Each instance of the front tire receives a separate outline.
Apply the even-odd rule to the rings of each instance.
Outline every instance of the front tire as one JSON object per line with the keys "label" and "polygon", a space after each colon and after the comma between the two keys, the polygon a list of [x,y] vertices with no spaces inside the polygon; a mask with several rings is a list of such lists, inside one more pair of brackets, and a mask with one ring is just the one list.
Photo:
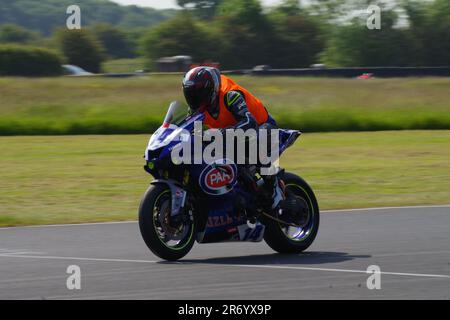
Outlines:
{"label": "front tire", "polygon": [[313,242],[318,232],[320,216],[318,204],[313,191],[309,185],[301,178],[291,173],[284,173],[283,180],[287,189],[304,200],[309,214],[309,222],[302,228],[298,228],[292,232],[288,230],[295,227],[288,227],[278,222],[268,218],[265,220],[266,230],[264,239],[269,246],[274,250],[280,253],[286,253],[291,254],[300,253],[307,249]]}
{"label": "front tire", "polygon": [[[168,186],[161,184],[150,186],[142,199],[139,210],[139,225],[141,234],[147,246],[154,254],[163,259],[170,261],[175,261],[184,257],[191,249],[195,241],[194,232],[194,224],[192,220],[188,222],[180,228],[179,235],[176,233],[179,229],[171,227],[169,223],[165,224],[166,220],[169,221],[171,208],[171,192]],[[172,234],[167,230],[174,230]]]}

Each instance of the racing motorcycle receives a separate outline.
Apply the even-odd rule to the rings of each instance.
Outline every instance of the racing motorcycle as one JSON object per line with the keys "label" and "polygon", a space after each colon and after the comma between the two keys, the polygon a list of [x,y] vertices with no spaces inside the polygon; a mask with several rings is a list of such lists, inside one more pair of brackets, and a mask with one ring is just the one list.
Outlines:
{"label": "racing motorcycle", "polygon": [[[272,199],[272,189],[262,187],[254,189],[248,187],[248,171],[245,179],[240,173],[238,166],[228,159],[218,159],[210,163],[186,164],[173,161],[171,154],[176,146],[195,137],[194,122],[204,120],[203,113],[189,114],[181,104],[173,102],[169,107],[162,126],[152,135],[145,152],[145,170],[154,177],[141,201],[139,209],[139,226],[142,237],[149,249],[160,258],[171,261],[183,258],[191,249],[195,241],[200,243],[239,242],[259,242],[263,240],[274,250],[280,253],[299,253],[307,249],[315,239],[319,226],[319,208],[313,190],[303,179],[296,175],[280,169],[277,174],[278,180],[284,191],[281,208],[272,212],[268,210],[267,201]],[[301,132],[294,130],[279,129],[279,156],[301,136]],[[250,171],[255,187],[261,183],[260,169],[252,167],[256,172]]]}

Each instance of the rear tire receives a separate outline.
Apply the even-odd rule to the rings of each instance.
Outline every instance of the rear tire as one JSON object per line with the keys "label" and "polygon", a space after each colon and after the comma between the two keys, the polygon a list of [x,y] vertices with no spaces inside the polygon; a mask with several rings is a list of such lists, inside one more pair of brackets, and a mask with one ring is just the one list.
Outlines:
{"label": "rear tire", "polygon": [[305,228],[304,235],[298,239],[292,239],[287,236],[283,230],[281,223],[268,218],[264,221],[266,228],[264,239],[269,246],[274,250],[280,253],[286,253],[291,254],[300,253],[307,249],[313,242],[318,232],[320,216],[318,204],[313,191],[309,185],[301,178],[291,173],[284,173],[282,179],[289,190],[296,190],[296,194],[304,199],[308,205],[310,220]]}
{"label": "rear tire", "polygon": [[171,195],[168,186],[161,184],[156,185],[152,185],[144,195],[139,208],[139,225],[141,234],[147,246],[154,254],[163,259],[170,261],[175,261],[184,257],[191,249],[195,241],[194,232],[194,222],[191,223],[187,232],[186,237],[181,240],[180,243],[174,246],[168,246],[161,238],[157,230],[159,226],[157,226],[154,218],[155,210],[158,210],[157,206],[161,205],[160,201],[166,201],[165,206],[169,205],[170,209]]}

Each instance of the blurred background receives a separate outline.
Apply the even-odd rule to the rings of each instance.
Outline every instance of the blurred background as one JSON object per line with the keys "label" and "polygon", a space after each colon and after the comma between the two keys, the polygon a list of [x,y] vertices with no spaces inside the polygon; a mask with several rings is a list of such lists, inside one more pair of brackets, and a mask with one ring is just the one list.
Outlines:
{"label": "blurred background", "polygon": [[[170,100],[182,100],[181,74],[196,64],[216,66],[261,98],[281,126],[303,130],[306,134],[287,154],[282,165],[306,178],[317,191],[322,208],[327,209],[394,205],[449,204],[450,198],[450,0],[387,0],[381,1],[349,0],[268,1],[248,0],[173,1],[129,0],[0,0],[0,226],[35,224],[135,219],[139,199],[149,182],[142,168],[142,156],[149,134],[159,126]],[[66,25],[72,14],[65,12],[70,5],[80,6],[81,29],[69,30]],[[379,28],[367,28],[373,13],[367,11],[370,4],[380,7]]]}
{"label": "blurred background", "polygon": [[[40,1],[24,0],[11,1],[1,0],[0,19],[0,41],[3,51],[14,46],[28,45],[30,50],[36,47],[49,49],[65,63],[79,66],[89,72],[133,72],[137,70],[162,71],[169,68],[159,59],[176,56],[189,56],[185,63],[217,63],[223,70],[246,69],[259,65],[267,65],[273,68],[301,68],[323,63],[327,67],[363,67],[448,66],[450,47],[449,23],[450,5],[447,0],[386,0],[382,1],[348,0],[287,0],[273,1],[243,0],[202,0],[156,1],[161,6],[173,7],[177,9],[157,9],[134,6],[121,6],[114,2],[102,0],[57,1],[47,0]],[[69,31],[66,27],[66,8],[75,3],[81,10],[81,31]],[[371,30],[367,28],[367,7],[375,4],[381,8],[381,30]],[[40,75],[41,70],[21,70],[20,66],[11,66],[9,71],[2,65],[1,74],[22,75]],[[155,1],[118,0],[115,2],[154,5]],[[55,72],[48,61],[47,73]]]}

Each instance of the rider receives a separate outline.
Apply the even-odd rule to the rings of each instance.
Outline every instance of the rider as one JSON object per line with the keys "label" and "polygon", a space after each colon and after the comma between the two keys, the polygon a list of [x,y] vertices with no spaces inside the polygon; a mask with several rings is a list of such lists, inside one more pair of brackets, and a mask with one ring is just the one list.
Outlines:
{"label": "rider", "polygon": [[[271,116],[260,100],[254,96],[247,90],[233,81],[233,80],[221,74],[218,69],[210,67],[196,67],[187,72],[184,77],[182,86],[185,97],[191,112],[201,112],[205,114],[204,124],[210,128],[221,129],[241,129],[245,130],[250,129],[266,129],[268,130],[277,128],[276,122]],[[272,195],[271,209],[277,209],[284,196],[278,179],[275,175],[265,179]],[[239,170],[247,173],[246,167],[239,166]]]}

